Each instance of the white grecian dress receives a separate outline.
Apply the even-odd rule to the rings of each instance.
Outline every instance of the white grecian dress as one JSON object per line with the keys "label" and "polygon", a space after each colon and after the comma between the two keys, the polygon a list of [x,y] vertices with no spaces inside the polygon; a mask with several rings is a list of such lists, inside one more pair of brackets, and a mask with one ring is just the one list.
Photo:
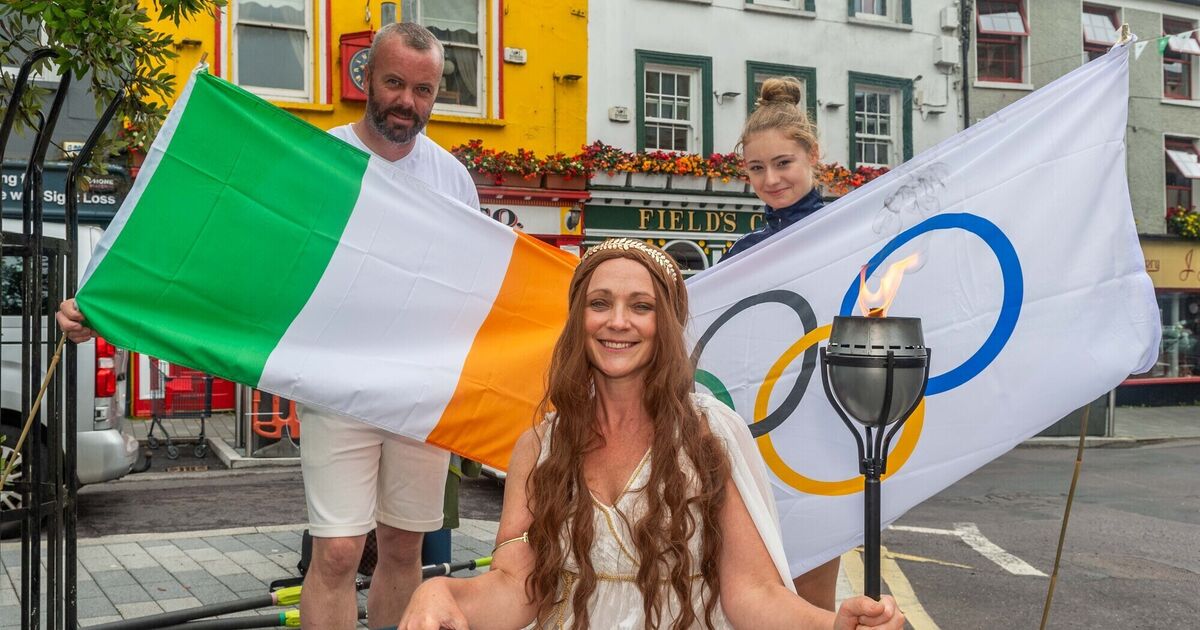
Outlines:
{"label": "white grecian dress", "polygon": [[[638,565],[631,527],[647,511],[644,489],[649,480],[651,455],[648,451],[633,473],[615,504],[610,507],[593,496],[595,540],[590,553],[591,562],[599,578],[589,606],[590,624],[593,629],[640,629],[645,626],[642,597],[635,581]],[[708,420],[711,431],[725,447],[730,460],[733,480],[773,560],[782,582],[791,590],[792,586],[780,536],[777,513],[764,465],[745,423],[735,412],[709,395],[693,394],[693,402]],[[548,628],[570,628],[574,626],[571,600],[578,568],[569,556],[559,584],[565,603],[557,606],[548,620]],[[696,574],[691,605],[703,625],[703,580]],[[671,588],[664,588],[665,601],[664,620],[674,619],[680,604]],[[694,566],[700,565],[701,537],[699,530],[688,543]],[[554,421],[550,421],[544,436],[539,462],[548,455]],[[718,602],[714,615],[715,628],[731,628]]]}

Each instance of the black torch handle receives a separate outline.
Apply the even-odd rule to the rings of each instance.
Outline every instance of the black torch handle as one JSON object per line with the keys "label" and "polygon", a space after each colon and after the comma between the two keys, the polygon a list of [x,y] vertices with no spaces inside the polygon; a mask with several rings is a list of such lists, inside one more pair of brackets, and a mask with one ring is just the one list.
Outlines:
{"label": "black torch handle", "polygon": [[879,477],[868,473],[865,479],[864,494],[865,503],[864,508],[865,519],[864,538],[864,591],[866,595],[878,601],[881,594],[881,570],[880,566],[881,546],[880,534],[881,530],[881,518],[880,481]]}

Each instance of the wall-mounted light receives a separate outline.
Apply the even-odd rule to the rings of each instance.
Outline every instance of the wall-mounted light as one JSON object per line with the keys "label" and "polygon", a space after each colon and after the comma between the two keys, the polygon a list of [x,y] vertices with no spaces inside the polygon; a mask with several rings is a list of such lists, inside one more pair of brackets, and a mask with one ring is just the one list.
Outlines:
{"label": "wall-mounted light", "polygon": [[571,83],[577,82],[583,78],[582,75],[578,74],[571,73],[565,74],[560,74],[556,72],[552,75],[556,81]]}
{"label": "wall-mounted light", "polygon": [[713,93],[717,104],[722,104],[725,100],[738,97],[742,93],[735,91],[730,91],[718,92],[714,90]]}

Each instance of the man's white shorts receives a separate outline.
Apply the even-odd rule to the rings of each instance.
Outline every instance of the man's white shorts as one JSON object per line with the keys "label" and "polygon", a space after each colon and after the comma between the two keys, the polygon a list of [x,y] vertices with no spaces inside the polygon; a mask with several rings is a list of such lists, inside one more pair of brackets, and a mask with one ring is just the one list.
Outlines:
{"label": "man's white shorts", "polygon": [[302,426],[301,461],[311,535],[319,537],[346,537],[366,534],[378,523],[413,532],[431,532],[442,528],[444,489],[449,463],[449,453],[435,447],[379,429],[356,419],[313,407],[299,406],[298,411]]}

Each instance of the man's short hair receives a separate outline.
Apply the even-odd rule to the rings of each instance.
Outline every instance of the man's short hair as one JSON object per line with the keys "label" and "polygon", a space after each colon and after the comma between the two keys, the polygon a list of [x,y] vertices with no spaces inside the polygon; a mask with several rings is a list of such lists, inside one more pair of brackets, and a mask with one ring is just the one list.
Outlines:
{"label": "man's short hair", "polygon": [[440,61],[444,56],[444,48],[442,44],[433,33],[423,26],[414,22],[399,22],[385,25],[374,36],[368,58],[368,68],[372,70],[375,54],[383,42],[394,37],[400,37],[403,44],[410,49],[420,51],[435,50]]}

